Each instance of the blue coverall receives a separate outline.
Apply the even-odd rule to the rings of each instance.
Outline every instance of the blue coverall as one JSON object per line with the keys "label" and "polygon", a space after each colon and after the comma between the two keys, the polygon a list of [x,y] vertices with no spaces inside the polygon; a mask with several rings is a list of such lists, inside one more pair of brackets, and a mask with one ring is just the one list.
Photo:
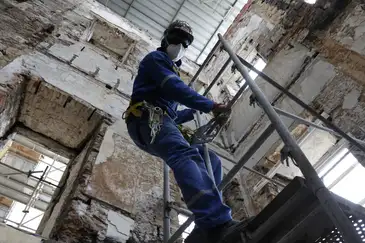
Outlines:
{"label": "blue coverall", "polygon": [[[194,213],[197,226],[204,229],[213,227],[227,222],[231,220],[231,209],[223,203],[221,194],[209,176],[203,158],[203,148],[199,145],[190,145],[184,138],[176,125],[192,120],[196,109],[205,113],[210,112],[213,108],[214,103],[208,99],[189,88],[180,78],[175,65],[165,52],[157,50],[148,54],[141,62],[139,67],[138,74],[134,82],[132,97],[133,104],[144,100],[156,106],[160,107],[167,112],[163,120],[163,124],[160,131],[156,137],[154,143],[150,144],[151,139],[150,130],[148,123],[148,114],[143,114],[141,118],[136,117],[131,114],[127,120],[128,131],[131,137],[138,147],[147,152],[163,159],[173,171],[176,180],[182,192],[185,201],[189,209]],[[210,151],[211,160],[214,173],[215,183],[219,185],[222,178],[221,162],[217,155]],[[181,111],[177,111],[178,102],[190,108]]]}

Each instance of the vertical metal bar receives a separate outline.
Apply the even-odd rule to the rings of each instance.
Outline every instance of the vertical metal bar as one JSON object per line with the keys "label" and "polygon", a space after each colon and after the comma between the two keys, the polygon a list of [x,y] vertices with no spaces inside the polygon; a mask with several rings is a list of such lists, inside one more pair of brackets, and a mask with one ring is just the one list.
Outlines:
{"label": "vertical metal bar", "polygon": [[217,42],[200,67],[196,73],[193,77],[189,84],[189,87],[191,87],[195,82],[198,78],[202,71],[206,66],[214,55],[214,54],[219,47],[220,45],[220,41],[217,41]]}
{"label": "vertical metal bar", "polygon": [[[271,123],[255,142],[247,151],[245,154],[239,161],[224,178],[221,183],[218,187],[219,190],[223,190],[244,165],[262,145],[266,140],[274,131],[274,127]],[[172,243],[176,241],[179,237],[190,224],[190,223],[194,221],[194,216],[190,216],[186,222],[182,225],[179,228],[172,236],[169,240],[168,243]]]}
{"label": "vertical metal bar", "polygon": [[343,131],[338,127],[334,124],[319,114],[311,107],[305,103],[296,96],[279,84],[265,74],[258,70],[251,64],[242,58],[238,56],[237,57],[241,62],[244,66],[248,67],[248,68],[256,73],[262,78],[269,83],[286,95],[292,100],[299,105],[308,111],[322,122],[327,126],[351,143],[356,146],[364,152],[365,152],[365,145],[361,144]]}
{"label": "vertical metal bar", "polygon": [[205,89],[203,96],[207,95],[212,88],[219,79],[221,76],[225,71],[231,61],[231,60],[229,57],[222,67],[213,80],[209,85],[206,90]]}
{"label": "vertical metal bar", "polygon": [[[208,173],[209,176],[214,184],[215,186],[215,182],[214,175],[213,171],[209,154],[209,150],[207,144],[202,144],[204,153],[204,159],[205,163]],[[196,114],[198,125],[198,127],[201,127],[202,123],[201,120],[201,116],[199,112],[196,113]]]}
{"label": "vertical metal bar", "polygon": [[316,172],[290,133],[287,128],[273,108],[264,94],[255,82],[250,77],[246,69],[232,49],[219,33],[219,38],[223,45],[223,47],[231,57],[237,68],[246,80],[257,100],[275,127],[283,141],[290,149],[291,154],[298,164],[298,166],[307,180],[308,185],[316,196],[323,207],[324,210],[336,226],[342,233],[347,242],[356,243],[360,243],[361,241],[348,218],[339,206],[330,192],[325,186],[318,176]]}
{"label": "vertical metal bar", "polygon": [[164,203],[164,207],[163,230],[163,242],[166,243],[167,243],[169,238],[170,238],[170,210],[169,206],[170,198],[170,193],[169,174],[169,168],[167,164],[165,162],[164,164],[164,169],[163,167],[164,173],[164,186],[163,193]]}
{"label": "vertical metal bar", "polygon": [[42,181],[47,172],[49,167],[47,166],[45,170],[44,170],[42,175],[40,179],[37,183],[34,190],[33,191],[28,202],[25,207],[23,211],[24,214],[17,228],[19,228],[22,224],[26,216],[29,212],[30,207],[34,200],[42,183]]}
{"label": "vertical metal bar", "polygon": [[[214,175],[213,171],[209,154],[209,150],[207,144],[202,144],[204,153],[204,159],[205,163],[208,173],[208,174],[212,181],[215,186],[215,182]],[[201,116],[200,112],[197,112],[196,115],[198,126],[199,127],[203,126],[202,125]]]}

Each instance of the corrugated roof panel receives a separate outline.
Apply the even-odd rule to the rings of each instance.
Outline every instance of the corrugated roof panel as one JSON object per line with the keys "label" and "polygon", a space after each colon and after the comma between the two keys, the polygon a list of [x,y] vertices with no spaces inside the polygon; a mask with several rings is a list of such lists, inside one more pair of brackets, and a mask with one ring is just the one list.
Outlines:
{"label": "corrugated roof panel", "polygon": [[118,0],[113,3],[115,4],[126,10],[128,9],[129,5],[129,3],[125,1],[121,0]]}
{"label": "corrugated roof panel", "polygon": [[184,8],[188,9],[193,12],[197,13],[201,18],[205,22],[208,24],[215,26],[218,25],[221,20],[222,19],[213,18],[210,14],[203,11],[199,11],[199,13],[198,13],[196,5],[195,5],[189,1],[188,0],[184,6]]}
{"label": "corrugated roof panel", "polygon": [[181,1],[171,0],[163,0],[164,3],[175,9],[175,13],[176,11],[181,5]]}
{"label": "corrugated roof panel", "polygon": [[216,5],[216,3],[201,3],[204,5],[214,14],[220,16],[222,18],[224,17],[227,11],[228,10],[224,8],[224,7],[220,5]]}
{"label": "corrugated roof panel", "polygon": [[209,15],[210,16],[218,22],[220,22],[221,21],[223,17],[216,13],[214,13],[213,9],[209,7],[204,4],[199,3],[201,2],[195,1],[193,1],[189,0],[185,2],[187,2],[194,5],[197,9],[197,11],[202,12]]}
{"label": "corrugated roof panel", "polygon": [[211,39],[204,50],[196,61],[199,65],[203,62],[218,40],[217,34],[220,33],[223,35],[227,30],[233,22],[237,15],[241,10],[247,1],[245,0],[240,1],[238,0],[233,8],[231,9],[226,18],[219,27],[220,28],[217,28],[216,32],[211,35],[213,35]]}
{"label": "corrugated roof panel", "polygon": [[[193,61],[200,63],[205,59],[217,40],[217,33],[224,34],[246,2],[248,0],[157,0],[109,0],[108,5],[111,9],[147,31],[157,39],[161,39],[164,30],[173,20],[180,19],[186,21],[192,26],[195,39],[192,45],[188,50],[186,56]],[[98,0],[105,5],[105,0]],[[126,10],[128,10],[126,15]]]}
{"label": "corrugated roof panel", "polygon": [[154,38],[159,39],[161,38],[164,28],[160,25],[147,17],[137,10],[133,8],[130,8],[128,14],[127,12],[126,18],[137,25],[143,29],[147,30],[147,32],[151,34]]}
{"label": "corrugated roof panel", "polygon": [[188,22],[191,27],[194,34],[195,39],[198,40],[202,41],[204,44],[210,38],[211,34],[214,30],[214,27],[209,26],[201,26],[196,22],[190,21],[191,17],[191,14],[187,11],[184,9],[178,14],[176,19],[182,20]]}
{"label": "corrugated roof panel", "polygon": [[[166,12],[171,17],[167,18],[171,21],[174,16],[176,12],[176,8],[175,8],[172,6],[171,6],[164,1],[162,0],[154,0],[155,5],[160,6],[156,8],[159,8],[161,12]],[[142,0],[140,0],[144,2],[146,1]],[[170,2],[169,0],[168,2]]]}
{"label": "corrugated roof panel", "polygon": [[[205,31],[194,22],[190,22],[189,23],[192,28],[194,36],[194,41],[192,44],[192,45],[201,50],[209,39],[211,35],[211,34]],[[177,19],[189,22],[187,21],[189,21],[189,18],[185,15],[181,13],[179,13],[176,19]]]}
{"label": "corrugated roof panel", "polygon": [[168,18],[168,14],[164,13],[165,14],[161,15],[155,11],[157,7],[157,6],[152,4],[152,7],[150,2],[149,4],[148,1],[139,1],[137,0],[133,2],[132,8],[133,8],[140,12],[144,15],[160,25],[164,28],[165,28],[169,25],[170,21],[165,18]]}
{"label": "corrugated roof panel", "polygon": [[112,9],[113,9],[113,11],[122,16],[126,16],[125,15],[127,8],[125,8],[125,9],[113,2],[109,2],[108,5],[109,8]]}
{"label": "corrugated roof panel", "polygon": [[[200,16],[201,13],[190,9],[185,6],[180,10],[180,14],[187,16],[191,23],[198,27],[197,28],[200,34],[200,31],[206,32],[208,37],[211,35],[211,31],[212,33],[215,29],[216,24],[217,26],[217,22],[210,22],[203,20],[205,19]],[[190,21],[192,20],[194,20],[195,21]],[[200,28],[201,30],[198,29]]]}

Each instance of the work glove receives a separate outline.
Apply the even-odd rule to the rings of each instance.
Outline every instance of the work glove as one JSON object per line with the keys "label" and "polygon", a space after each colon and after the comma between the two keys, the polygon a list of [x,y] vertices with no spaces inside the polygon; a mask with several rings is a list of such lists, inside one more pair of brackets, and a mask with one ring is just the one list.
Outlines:
{"label": "work glove", "polygon": [[213,114],[216,119],[216,120],[220,125],[224,125],[226,123],[230,116],[231,112],[231,107],[230,109],[227,105],[216,103],[215,103],[212,110]]}
{"label": "work glove", "polygon": [[216,116],[223,113],[227,113],[229,115],[231,112],[231,108],[230,108],[226,105],[225,104],[215,103],[212,110],[213,114]]}

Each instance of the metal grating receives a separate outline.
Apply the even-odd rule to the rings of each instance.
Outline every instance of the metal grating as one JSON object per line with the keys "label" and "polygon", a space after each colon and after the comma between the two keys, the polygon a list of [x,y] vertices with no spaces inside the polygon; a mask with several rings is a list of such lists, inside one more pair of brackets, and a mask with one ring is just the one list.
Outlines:
{"label": "metal grating", "polygon": [[183,20],[189,22],[193,29],[195,38],[194,42],[188,50],[186,54],[187,58],[200,64],[202,63],[218,40],[217,33],[224,34],[244,5],[248,0],[156,0],[152,1],[140,0],[97,0],[101,3],[108,7],[115,12],[140,27],[144,29],[156,39],[161,39],[163,31],[173,21],[177,19]]}
{"label": "metal grating", "polygon": [[[334,228],[330,231],[328,231],[318,239],[314,242],[317,243],[345,243],[345,242],[341,234],[337,229],[338,228]],[[351,220],[355,228],[363,242],[365,242],[365,218],[363,219],[357,217],[353,215],[348,216]]]}

